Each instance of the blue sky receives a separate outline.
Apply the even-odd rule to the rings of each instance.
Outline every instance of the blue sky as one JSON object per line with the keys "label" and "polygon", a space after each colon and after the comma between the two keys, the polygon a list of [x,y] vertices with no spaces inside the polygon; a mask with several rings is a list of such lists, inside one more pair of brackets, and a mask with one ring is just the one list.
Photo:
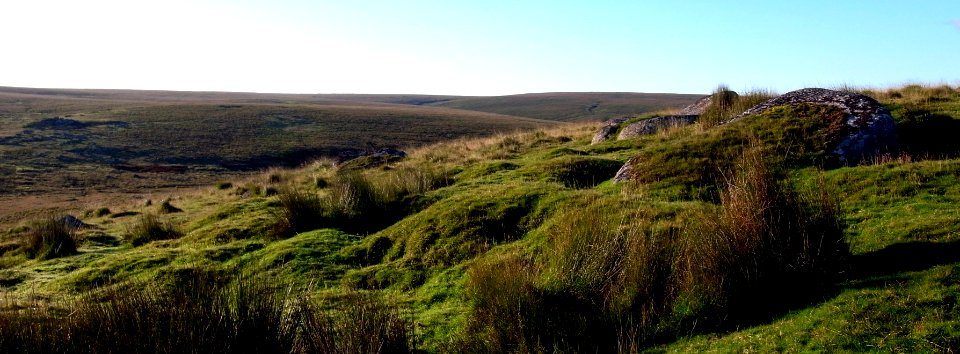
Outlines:
{"label": "blue sky", "polygon": [[5,44],[0,59],[0,86],[322,93],[401,93],[495,95],[534,92],[591,91],[707,93],[722,82],[736,90],[760,88],[783,92],[809,86],[831,87],[841,85],[883,87],[911,83],[960,85],[960,1],[696,1],[383,1],[361,0],[321,1],[242,1],[31,0],[0,3],[0,28]]}

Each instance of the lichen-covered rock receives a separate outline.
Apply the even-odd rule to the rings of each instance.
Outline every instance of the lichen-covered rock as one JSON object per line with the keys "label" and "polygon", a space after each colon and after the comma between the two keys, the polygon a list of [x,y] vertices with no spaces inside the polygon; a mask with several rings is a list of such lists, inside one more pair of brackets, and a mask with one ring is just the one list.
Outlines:
{"label": "lichen-covered rock", "polygon": [[605,123],[595,134],[592,140],[591,144],[596,144],[605,141],[609,140],[616,134],[619,129],[621,124],[625,122],[629,118],[625,117],[617,118],[606,121]]}
{"label": "lichen-covered rock", "polygon": [[847,114],[845,136],[836,147],[834,152],[842,163],[853,164],[895,150],[897,146],[896,131],[895,123],[889,111],[874,99],[860,94],[817,88],[808,88],[790,92],[762,103],[749,109],[728,122],[739,120],[762,112],[774,107],[804,103],[828,105],[840,108]]}
{"label": "lichen-covered rock", "polygon": [[688,125],[697,122],[698,115],[671,115],[652,118],[636,122],[626,126],[620,132],[617,139],[620,140],[635,138],[639,136],[653,134],[663,129],[671,127]]}

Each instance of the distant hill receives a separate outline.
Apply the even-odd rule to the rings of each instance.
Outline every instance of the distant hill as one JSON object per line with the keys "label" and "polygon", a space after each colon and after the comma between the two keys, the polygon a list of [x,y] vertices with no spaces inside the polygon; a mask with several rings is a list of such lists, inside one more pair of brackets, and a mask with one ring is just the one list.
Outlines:
{"label": "distant hill", "polygon": [[615,117],[636,115],[666,109],[681,108],[704,96],[698,94],[578,92],[539,93],[499,96],[472,96],[393,94],[282,94],[260,93],[119,90],[46,89],[0,87],[0,95],[23,95],[36,99],[57,99],[125,102],[176,103],[193,102],[216,103],[264,103],[287,104],[297,103],[321,105],[373,105],[380,106],[397,105],[441,107],[555,121],[578,121],[601,120]]}
{"label": "distant hill", "polygon": [[625,93],[544,93],[489,97],[469,96],[388,94],[292,94],[126,90],[54,89],[0,87],[0,161],[0,194],[34,194],[74,187],[78,191],[93,187],[104,190],[131,189],[160,185],[174,187],[194,184],[228,172],[243,173],[275,166],[294,166],[315,158],[378,148],[407,148],[463,137],[474,137],[550,126],[560,121],[600,120],[613,117],[634,115],[669,108],[679,108],[697,99],[700,95]]}
{"label": "distant hill", "polygon": [[[102,90],[61,90],[0,88],[0,173],[0,194],[32,194],[69,189],[85,190],[92,188],[106,190],[129,189],[161,185],[170,187],[207,183],[217,174],[258,170],[275,166],[294,166],[313,159],[382,148],[408,148],[452,139],[513,132],[554,125],[552,121],[449,108],[377,102],[369,97],[351,96],[349,100],[331,96],[235,93]],[[407,101],[419,96],[377,96],[378,100]]]}
{"label": "distant hill", "polygon": [[576,121],[603,120],[616,117],[630,116],[667,109],[681,108],[704,96],[696,94],[634,93],[533,93],[517,95],[484,97],[465,97],[436,102],[429,105],[550,120],[563,121]]}
{"label": "distant hill", "polygon": [[536,93],[500,96],[451,96],[429,95],[353,95],[349,94],[319,95],[312,95],[312,99],[373,103],[382,103],[444,107],[556,121],[596,121],[625,116],[630,116],[667,109],[683,108],[704,96],[696,94],[642,93],[590,92],[557,92],[555,93]]}

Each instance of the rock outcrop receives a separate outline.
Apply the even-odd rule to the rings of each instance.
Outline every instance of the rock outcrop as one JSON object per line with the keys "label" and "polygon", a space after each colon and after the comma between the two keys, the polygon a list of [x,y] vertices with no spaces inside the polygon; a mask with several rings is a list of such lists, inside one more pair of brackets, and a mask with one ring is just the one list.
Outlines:
{"label": "rock outcrop", "polygon": [[840,108],[847,114],[845,136],[834,150],[834,154],[840,159],[841,163],[853,164],[889,152],[896,150],[897,144],[895,123],[889,111],[874,99],[861,94],[817,88],[808,88],[794,91],[769,100],[751,108],[726,123],[733,122],[765,111],[774,107],[799,104],[803,103],[828,105]]}
{"label": "rock outcrop", "polygon": [[617,138],[618,140],[622,140],[634,138],[644,135],[654,134],[661,130],[671,127],[689,125],[697,121],[699,115],[671,115],[667,116],[656,117],[636,122],[628,125],[621,130]]}
{"label": "rock outcrop", "polygon": [[595,134],[592,140],[591,144],[596,144],[604,141],[609,140],[616,134],[619,129],[621,124],[628,120],[628,117],[622,117],[620,118],[616,118],[606,121],[605,123]]}
{"label": "rock outcrop", "polygon": [[358,150],[352,150],[341,153],[337,158],[335,165],[340,169],[363,169],[376,167],[399,161],[407,157],[407,153],[401,150],[390,148],[384,148],[370,151]]}
{"label": "rock outcrop", "polygon": [[722,91],[721,93],[705,96],[694,103],[683,108],[675,115],[660,116],[637,122],[630,124],[625,127],[622,125],[629,119],[625,118],[620,118],[608,121],[601,127],[593,137],[592,144],[596,144],[605,141],[610,140],[619,131],[617,138],[618,140],[629,139],[644,135],[653,134],[666,127],[688,125],[695,122],[709,109],[716,99],[727,100],[739,96],[735,91]]}
{"label": "rock outcrop", "polygon": [[[753,116],[764,114],[769,110],[784,107],[783,112],[796,112],[791,114],[803,114],[811,111],[804,109],[804,105],[820,105],[829,106],[832,116],[821,116],[815,113],[796,118],[825,120],[828,131],[820,131],[816,134],[824,133],[827,138],[822,152],[833,157],[841,164],[856,164],[887,153],[895,152],[897,148],[896,126],[889,111],[876,100],[860,94],[816,88],[808,88],[787,93],[759,104],[723,124],[727,124],[743,119],[749,119]],[[625,163],[613,178],[616,183],[634,179],[638,168],[642,168],[644,161],[638,161],[639,155]],[[798,139],[818,139],[818,136],[797,135]],[[780,117],[780,113],[771,112],[771,117]],[[774,119],[763,124],[776,124]]]}
{"label": "rock outcrop", "polygon": [[616,183],[624,182],[630,179],[633,169],[632,159],[626,162],[617,172],[613,178]]}
{"label": "rock outcrop", "polygon": [[86,228],[90,226],[79,219],[71,215],[67,214],[62,216],[58,218],[58,221],[62,223],[65,227],[75,229]]}
{"label": "rock outcrop", "polygon": [[712,103],[712,95],[708,95],[698,100],[692,104],[687,106],[679,111],[676,115],[702,115]]}

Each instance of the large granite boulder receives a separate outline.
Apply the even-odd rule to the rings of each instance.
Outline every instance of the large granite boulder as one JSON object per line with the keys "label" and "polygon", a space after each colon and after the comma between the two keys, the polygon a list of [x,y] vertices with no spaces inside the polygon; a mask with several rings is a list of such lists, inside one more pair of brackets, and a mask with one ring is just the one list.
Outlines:
{"label": "large granite boulder", "polygon": [[671,127],[682,126],[692,124],[697,121],[699,115],[672,115],[668,116],[656,117],[636,122],[626,126],[620,132],[617,139],[622,140],[634,138],[644,135],[654,134],[661,130]]}
{"label": "large granite boulder", "polygon": [[751,108],[727,122],[732,122],[752,116],[778,106],[802,104],[817,104],[833,106],[842,109],[847,115],[844,136],[833,152],[843,164],[853,164],[896,150],[897,146],[896,129],[895,123],[889,111],[874,99],[861,94],[817,88],[808,88],[790,92],[762,103]]}

